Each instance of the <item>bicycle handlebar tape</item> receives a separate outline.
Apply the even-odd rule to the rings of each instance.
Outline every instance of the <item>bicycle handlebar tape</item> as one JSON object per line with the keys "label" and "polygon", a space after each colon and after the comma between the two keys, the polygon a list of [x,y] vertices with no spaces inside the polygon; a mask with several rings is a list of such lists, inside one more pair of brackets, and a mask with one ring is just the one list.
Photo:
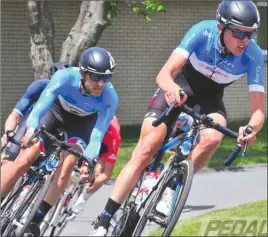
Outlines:
{"label": "bicycle handlebar tape", "polygon": [[166,108],[164,112],[161,114],[160,115],[155,121],[153,121],[152,125],[155,127],[159,126],[162,122],[163,122],[164,118],[168,117],[171,111],[175,108],[177,104],[176,101],[174,102],[169,106],[171,107]]}
{"label": "bicycle handlebar tape", "polygon": [[225,166],[230,166],[232,163],[236,158],[240,152],[242,148],[240,146],[236,145],[236,146],[230,155],[226,160],[225,158],[225,163],[224,161]]}

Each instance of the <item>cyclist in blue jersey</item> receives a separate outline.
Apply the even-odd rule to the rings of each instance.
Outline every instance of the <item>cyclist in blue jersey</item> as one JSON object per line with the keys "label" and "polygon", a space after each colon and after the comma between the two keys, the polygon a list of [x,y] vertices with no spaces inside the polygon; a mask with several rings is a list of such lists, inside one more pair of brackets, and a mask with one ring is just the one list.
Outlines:
{"label": "cyclist in blue jersey", "polygon": [[[179,116],[174,114],[173,118],[154,128],[151,123],[174,101],[182,105],[186,100],[189,107],[199,103],[201,107],[201,113],[205,113],[222,125],[226,126],[227,115],[222,98],[225,88],[246,73],[252,115],[248,124],[253,127],[253,133],[245,137],[241,137],[246,126],[240,127],[238,141],[241,145],[247,140],[251,146],[255,140],[257,134],[264,124],[264,59],[261,49],[256,43],[253,37],[260,24],[259,12],[253,1],[223,1],[217,8],[217,20],[209,20],[198,23],[189,30],[160,71],[156,80],[159,87],[150,102],[149,107],[142,125],[140,138],[130,160],[118,176],[111,195],[92,234],[99,237],[105,235],[111,218],[118,209],[134,186],[141,173],[147,166],[155,153],[161,145],[166,134],[166,128]],[[190,155],[196,172],[206,165],[222,140],[222,134],[212,129],[203,129],[201,133],[201,140]],[[157,206],[157,211],[164,214],[169,213],[165,209],[170,208],[173,190],[168,187]],[[185,96],[180,98],[180,90],[185,91]]]}
{"label": "cyclist in blue jersey", "polygon": [[65,62],[57,62],[52,65],[48,74],[48,78],[43,78],[33,81],[28,87],[25,92],[15,106],[13,110],[8,117],[5,123],[5,131],[1,139],[2,146],[6,146],[5,152],[1,155],[3,160],[7,161],[14,161],[18,155],[20,150],[20,147],[13,143],[7,141],[7,132],[11,132],[14,133],[14,139],[18,141],[22,138],[26,130],[26,122],[27,118],[35,103],[39,98],[42,92],[47,85],[50,79],[55,72],[61,69],[73,66]]}
{"label": "cyclist in blue jersey", "polygon": [[[26,146],[35,129],[44,123],[50,131],[59,126],[63,126],[67,135],[67,142],[71,143],[78,150],[84,152],[89,159],[97,158],[100,150],[102,139],[114,116],[118,105],[118,97],[116,92],[110,81],[115,68],[114,59],[106,49],[97,47],[91,47],[83,52],[80,58],[80,66],[61,70],[56,72],[43,92],[34,107],[27,120],[27,130],[25,136],[21,139]],[[61,156],[63,162],[51,184],[46,196],[33,220],[33,229],[40,224],[43,218],[50,209],[57,201],[68,185],[71,177],[72,170],[77,161],[76,157],[64,151]],[[15,161],[14,164],[21,155],[25,160],[24,165],[18,168],[15,166],[10,167],[9,172],[15,174],[15,177],[7,174],[3,175],[4,179],[1,176],[1,184],[2,192],[7,190],[21,175],[27,171],[31,164],[40,153],[40,146],[41,142],[39,141],[23,151]],[[46,140],[43,144],[46,145]]]}

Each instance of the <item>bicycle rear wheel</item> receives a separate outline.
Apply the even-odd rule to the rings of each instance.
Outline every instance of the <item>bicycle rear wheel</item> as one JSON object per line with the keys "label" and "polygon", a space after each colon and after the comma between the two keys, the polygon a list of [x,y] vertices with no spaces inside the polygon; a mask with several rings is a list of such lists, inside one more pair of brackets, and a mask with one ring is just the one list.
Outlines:
{"label": "bicycle rear wheel", "polygon": [[[156,231],[153,232],[154,236],[170,236],[181,214],[190,191],[194,173],[194,171],[192,162],[188,160],[185,160],[179,164],[179,167],[173,167],[168,171],[168,175],[162,180],[157,191],[149,204],[145,209],[135,230],[132,236],[142,236],[142,233],[151,231],[152,229]],[[172,182],[176,182],[175,192],[174,192],[172,200],[172,206],[169,214],[167,217],[160,213],[156,211],[156,207],[161,198],[162,195],[165,190]],[[148,222],[153,222],[159,225],[161,227],[157,229],[153,226],[150,228],[145,230],[146,225],[147,227]],[[148,233],[145,234],[148,235]]]}

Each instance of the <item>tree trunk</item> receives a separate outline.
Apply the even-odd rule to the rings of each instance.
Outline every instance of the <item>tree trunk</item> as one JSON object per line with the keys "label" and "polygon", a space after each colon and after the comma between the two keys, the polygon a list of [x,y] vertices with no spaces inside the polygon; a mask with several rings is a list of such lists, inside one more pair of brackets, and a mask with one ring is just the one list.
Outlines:
{"label": "tree trunk", "polygon": [[62,45],[60,61],[70,61],[68,62],[74,65],[77,65],[80,55],[82,51],[91,46],[95,46],[101,35],[103,31],[111,22],[107,19],[108,7],[109,1],[83,1],[80,7],[80,11],[79,15],[75,24],[72,28],[68,36]]}
{"label": "tree trunk", "polygon": [[47,76],[47,73],[50,67],[54,60],[54,26],[53,21],[47,2],[44,0],[28,0],[29,20],[29,25],[31,41],[31,51],[30,55],[34,72],[34,78],[39,78],[43,76]]}

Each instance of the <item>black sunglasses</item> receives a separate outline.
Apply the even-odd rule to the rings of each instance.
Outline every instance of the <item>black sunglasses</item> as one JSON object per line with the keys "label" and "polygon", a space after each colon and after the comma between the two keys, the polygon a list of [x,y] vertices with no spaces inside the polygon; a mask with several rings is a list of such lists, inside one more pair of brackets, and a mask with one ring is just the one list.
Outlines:
{"label": "black sunglasses", "polygon": [[112,74],[99,74],[88,72],[90,76],[90,79],[93,81],[97,82],[103,80],[104,82],[108,82],[111,81],[112,77]]}
{"label": "black sunglasses", "polygon": [[244,39],[246,37],[249,39],[253,39],[255,37],[256,31],[247,32],[233,29],[228,27],[229,30],[232,31],[232,34],[234,38],[239,39]]}

